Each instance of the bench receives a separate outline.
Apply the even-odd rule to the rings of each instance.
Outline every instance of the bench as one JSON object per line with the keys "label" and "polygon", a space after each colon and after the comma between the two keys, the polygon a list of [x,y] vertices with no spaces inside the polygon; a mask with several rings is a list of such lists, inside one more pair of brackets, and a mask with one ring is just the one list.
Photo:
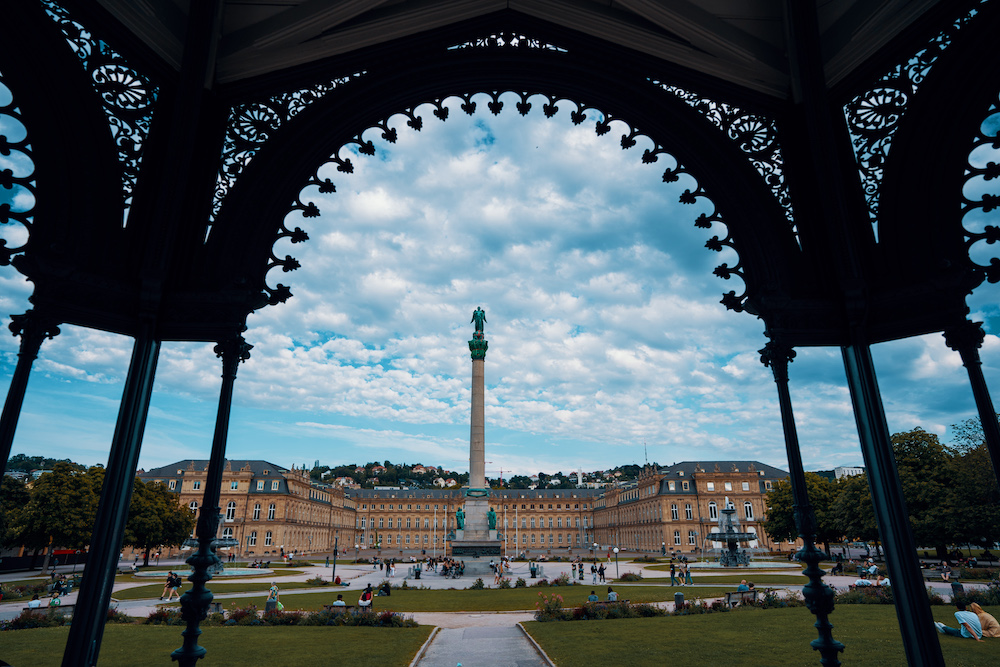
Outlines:
{"label": "bench", "polygon": [[739,604],[743,604],[749,601],[753,603],[757,601],[758,592],[757,589],[746,591],[737,591],[727,592],[725,595],[725,605],[731,608]]}
{"label": "bench", "polygon": [[356,608],[355,605],[347,605],[341,606],[330,604],[322,604],[322,610],[327,612],[336,613],[353,613]]}
{"label": "bench", "polygon": [[75,604],[64,604],[57,606],[43,606],[35,608],[28,607],[24,607],[23,610],[33,616],[37,616],[42,617],[47,616],[50,611],[59,616],[72,616],[75,609]]}
{"label": "bench", "polygon": [[[941,571],[938,569],[922,569],[921,572],[925,581],[944,581],[941,576]],[[961,571],[957,568],[952,568],[949,581],[958,580],[961,576]]]}

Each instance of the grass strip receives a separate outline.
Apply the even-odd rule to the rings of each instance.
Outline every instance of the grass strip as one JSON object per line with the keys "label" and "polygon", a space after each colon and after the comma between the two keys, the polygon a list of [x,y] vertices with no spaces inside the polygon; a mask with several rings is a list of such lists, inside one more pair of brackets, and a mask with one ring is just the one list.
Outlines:
{"label": "grass strip", "polygon": [[[708,575],[700,573],[692,573],[692,579],[695,583],[719,585],[733,584],[733,591],[740,581],[745,579],[754,583],[759,588],[775,585],[785,585],[789,584],[804,585],[809,581],[806,576],[798,574],[745,573],[738,575]],[[669,576],[664,578],[658,577],[644,577],[644,581],[669,581]]]}
{"label": "grass strip", "polygon": [[[431,626],[408,628],[330,627],[204,627],[198,643],[207,649],[206,663],[218,667],[245,667],[251,665],[312,666],[329,662],[333,656],[350,656],[349,664],[353,666],[402,667],[408,665],[431,631]],[[105,629],[98,665],[102,667],[142,667],[152,664],[171,665],[170,653],[182,645],[181,626],[108,625]],[[69,628],[63,627],[4,632],[0,658],[13,665],[31,665],[41,667],[56,667],[62,663],[62,654]]]}
{"label": "grass strip", "polygon": [[[557,594],[563,596],[565,606],[575,606],[584,602],[591,590],[595,590],[602,600],[606,597],[607,587],[573,586],[542,588],[466,590],[394,590],[390,597],[375,597],[375,610],[391,610],[407,613],[419,612],[504,611],[533,610],[541,592],[545,595]],[[637,602],[674,601],[674,592],[683,592],[686,599],[722,597],[732,587],[679,587],[630,585],[626,586],[614,586],[621,598]],[[352,591],[333,588],[322,592],[282,595],[281,600],[287,610],[317,611],[325,604],[331,604],[340,590],[349,604],[355,604],[359,590]],[[219,600],[225,608],[255,604],[262,608],[265,598],[263,594]]]}
{"label": "grass strip", "polygon": [[[669,660],[709,665],[736,664],[751,666],[794,666],[818,664],[820,656],[808,644],[818,636],[813,625],[815,618],[806,608],[768,609],[749,609],[725,614],[599,621],[525,623],[526,629],[559,667],[601,664],[624,664],[633,667],[661,667]],[[848,646],[841,660],[853,667],[878,667],[907,664],[894,607],[887,605],[840,605],[831,617],[834,637]],[[1000,640],[985,639],[982,643],[964,639],[940,636],[946,664],[950,666],[984,667],[1000,665]],[[954,607],[937,606],[932,608],[934,619],[955,626]]]}

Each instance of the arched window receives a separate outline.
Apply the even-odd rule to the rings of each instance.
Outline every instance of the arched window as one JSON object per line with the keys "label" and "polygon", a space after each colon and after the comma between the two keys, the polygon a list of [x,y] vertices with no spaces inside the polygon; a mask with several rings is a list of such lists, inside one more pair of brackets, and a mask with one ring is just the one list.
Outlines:
{"label": "arched window", "polygon": [[253,512],[253,520],[257,522],[260,518],[261,505],[258,503],[259,504],[255,504]]}
{"label": "arched window", "polygon": [[191,501],[189,504],[189,509],[192,513],[196,513],[198,509],[198,505],[199,506],[197,501]]}
{"label": "arched window", "polygon": [[754,518],[752,505],[750,501],[744,501],[744,512],[746,520],[753,520]]}
{"label": "arched window", "polygon": [[222,537],[225,539],[232,539],[233,537],[233,528],[229,527],[227,527],[223,529]]}
{"label": "arched window", "polygon": [[717,505],[715,501],[711,501],[708,506],[709,510],[709,518],[715,520],[713,519],[718,519],[718,510]]}
{"label": "arched window", "polygon": [[225,521],[233,521],[235,518],[236,505],[235,501],[230,501],[227,506],[225,517]]}

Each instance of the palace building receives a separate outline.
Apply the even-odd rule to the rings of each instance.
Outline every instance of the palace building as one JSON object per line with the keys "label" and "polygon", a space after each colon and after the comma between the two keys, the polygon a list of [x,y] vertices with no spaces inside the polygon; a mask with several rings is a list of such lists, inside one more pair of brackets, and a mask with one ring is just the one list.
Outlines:
{"label": "palace building", "polygon": [[[631,551],[656,553],[664,550],[695,555],[721,546],[709,537],[719,530],[719,516],[727,500],[735,507],[744,531],[762,535],[747,546],[769,550],[790,549],[792,544],[775,544],[760,527],[767,509],[766,494],[787,472],[756,461],[681,462],[658,470],[646,468],[634,482],[602,489],[491,489],[490,504],[497,516],[497,530],[507,552],[529,554],[554,550],[607,549],[616,546]],[[289,552],[319,553],[332,551],[336,543],[342,553],[366,548],[444,554],[456,525],[455,512],[465,502],[462,489],[353,489],[312,481],[306,469],[287,469],[265,461],[227,461],[223,477],[220,503],[222,518],[219,537],[236,539],[235,553],[241,558],[267,558]],[[141,479],[161,482],[178,495],[178,503],[197,512],[206,477],[206,461],[185,460],[138,474]]]}

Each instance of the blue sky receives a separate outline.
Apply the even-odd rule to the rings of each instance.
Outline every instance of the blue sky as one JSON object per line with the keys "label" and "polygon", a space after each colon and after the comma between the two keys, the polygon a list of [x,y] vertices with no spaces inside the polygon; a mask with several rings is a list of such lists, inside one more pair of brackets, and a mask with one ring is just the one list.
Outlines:
{"label": "blue sky", "polygon": [[[753,459],[784,468],[786,464],[774,383],[755,352],[765,343],[761,320],[727,311],[719,302],[722,293],[740,287],[714,277],[711,269],[736,257],[704,249],[705,240],[723,231],[695,229],[693,221],[707,204],[681,205],[677,197],[696,182],[689,177],[668,185],[660,178],[670,158],[645,166],[640,159],[648,140],[625,152],[618,143],[625,126],[613,122],[610,134],[596,137],[593,116],[580,126],[571,125],[567,108],[547,120],[538,105],[524,118],[511,103],[496,117],[487,112],[484,97],[472,118],[454,107],[444,124],[425,111],[423,131],[412,131],[399,116],[390,122],[400,134],[392,146],[367,133],[379,149],[374,157],[352,155],[354,174],[320,170],[337,185],[337,194],[302,193],[321,207],[320,219],[290,219],[311,234],[308,243],[275,248],[302,261],[302,269],[272,279],[292,286],[293,299],[250,316],[246,339],[255,346],[237,381],[228,453],[233,458],[263,458],[280,465],[360,463],[384,459],[468,469],[471,312],[479,305],[487,312],[486,409],[487,475],[592,470],[648,460],[667,464],[682,460]],[[44,345],[33,374],[13,450],[102,464],[106,459],[132,342],[124,337],[66,326],[60,336]],[[976,413],[959,355],[946,348],[940,334],[875,346],[874,353],[891,431],[922,427],[949,440],[948,427]],[[208,457],[221,373],[210,344],[164,344],[140,465],[149,468],[185,458]],[[792,395],[807,469],[860,464],[861,457],[839,349],[800,349],[791,369]],[[984,367],[991,388],[1000,387],[996,286],[984,286],[970,300],[974,319],[987,321]],[[0,267],[0,314],[27,310],[30,287],[12,267]],[[0,336],[0,386],[5,392],[16,360],[16,338]]]}

